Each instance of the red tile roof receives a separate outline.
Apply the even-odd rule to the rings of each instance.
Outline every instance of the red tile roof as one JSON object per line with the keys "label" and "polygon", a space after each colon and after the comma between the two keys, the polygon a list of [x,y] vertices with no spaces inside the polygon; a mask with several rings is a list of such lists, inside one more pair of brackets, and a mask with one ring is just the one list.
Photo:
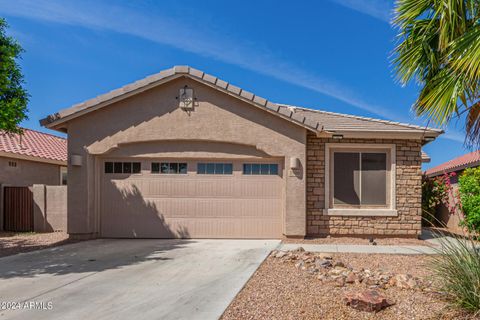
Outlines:
{"label": "red tile roof", "polygon": [[53,135],[29,129],[23,129],[23,135],[0,133],[0,152],[12,153],[14,154],[39,158],[48,160],[67,161],[67,139]]}
{"label": "red tile roof", "polygon": [[448,172],[456,171],[461,170],[465,168],[470,167],[480,166],[480,150],[475,151],[456,158],[451,160],[432,168],[427,170],[425,173],[428,176],[436,176]]}

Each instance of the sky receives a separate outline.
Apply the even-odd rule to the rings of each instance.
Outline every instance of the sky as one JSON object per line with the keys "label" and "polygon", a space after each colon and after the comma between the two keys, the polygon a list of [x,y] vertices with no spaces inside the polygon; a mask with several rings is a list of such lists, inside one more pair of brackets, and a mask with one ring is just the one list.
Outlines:
{"label": "sky", "polygon": [[[295,1],[251,0],[239,1],[145,0],[129,1],[85,0],[79,1],[61,0],[0,0],[0,17],[5,18],[10,26],[7,33],[16,38],[25,50],[19,62],[25,77],[26,87],[30,95],[29,118],[21,126],[47,132],[37,121],[57,111],[176,65],[188,65],[214,75],[271,101],[310,108],[417,124],[435,126],[424,119],[417,119],[411,109],[420,88],[414,83],[403,86],[396,80],[391,60],[398,30],[391,27],[393,0],[315,0]],[[460,118],[445,128],[446,134],[423,147],[433,160],[423,168],[434,166],[470,151],[464,147],[464,121]]]}

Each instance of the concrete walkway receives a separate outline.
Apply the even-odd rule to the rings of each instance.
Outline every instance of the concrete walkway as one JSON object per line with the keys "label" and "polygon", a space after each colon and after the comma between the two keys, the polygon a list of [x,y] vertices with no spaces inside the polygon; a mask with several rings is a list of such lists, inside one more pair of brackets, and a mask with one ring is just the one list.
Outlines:
{"label": "concrete walkway", "polygon": [[301,246],[307,251],[315,252],[336,253],[352,253],[383,254],[407,254],[411,255],[420,254],[435,254],[436,252],[433,248],[426,246],[413,246],[379,245],[374,246],[372,245],[352,245],[330,244],[296,244],[289,243],[280,245],[279,250],[293,250]]}
{"label": "concrete walkway", "polygon": [[409,245],[363,245],[341,244],[299,244],[289,243],[280,245],[279,250],[293,250],[301,246],[307,251],[331,253],[351,253],[382,254],[404,254],[408,255],[429,254],[434,254],[438,253],[435,249],[441,247],[442,243],[453,241],[455,241],[455,239],[448,235],[437,232],[433,232],[428,229],[424,229],[419,239],[424,240],[427,245],[423,246]]}
{"label": "concrete walkway", "polygon": [[[276,240],[112,240],[103,239],[84,242],[0,258],[0,302],[19,302],[23,308],[15,310],[0,310],[0,319],[56,320],[100,319],[218,319],[236,295],[271,251],[277,247],[280,241]],[[38,304],[25,308],[24,302]]]}

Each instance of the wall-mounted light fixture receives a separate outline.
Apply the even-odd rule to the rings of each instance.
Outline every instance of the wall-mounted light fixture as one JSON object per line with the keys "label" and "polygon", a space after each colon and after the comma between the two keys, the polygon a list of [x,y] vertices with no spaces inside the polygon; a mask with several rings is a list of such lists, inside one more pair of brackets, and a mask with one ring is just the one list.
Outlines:
{"label": "wall-mounted light fixture", "polygon": [[82,157],[83,156],[74,154],[70,156],[70,164],[73,166],[82,166]]}
{"label": "wall-mounted light fixture", "polygon": [[290,160],[290,168],[292,169],[296,169],[300,168],[300,159],[296,157],[291,157]]}
{"label": "wall-mounted light fixture", "polygon": [[343,135],[341,134],[333,134],[332,137],[332,139],[340,140],[343,139]]}
{"label": "wall-mounted light fixture", "polygon": [[186,84],[184,87],[179,90],[179,94],[178,98],[179,102],[179,107],[183,110],[187,111],[191,111],[194,109],[195,103],[194,91],[193,88],[189,88]]}

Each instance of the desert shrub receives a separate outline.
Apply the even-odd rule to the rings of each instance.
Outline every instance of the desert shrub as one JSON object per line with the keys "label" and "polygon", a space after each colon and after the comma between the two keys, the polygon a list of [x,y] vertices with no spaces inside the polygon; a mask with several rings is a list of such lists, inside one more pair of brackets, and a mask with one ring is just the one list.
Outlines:
{"label": "desert shrub", "polygon": [[436,282],[440,290],[446,293],[450,298],[451,303],[456,306],[478,315],[480,312],[480,249],[475,247],[476,244],[472,236],[468,237],[455,236],[446,238],[440,241],[442,245],[436,250],[438,254],[432,256],[430,265],[429,266],[437,281]]}
{"label": "desert shrub", "polygon": [[465,216],[464,221],[465,226],[471,231],[480,231],[480,167],[475,168],[467,168],[459,178],[459,189],[463,212]]}

